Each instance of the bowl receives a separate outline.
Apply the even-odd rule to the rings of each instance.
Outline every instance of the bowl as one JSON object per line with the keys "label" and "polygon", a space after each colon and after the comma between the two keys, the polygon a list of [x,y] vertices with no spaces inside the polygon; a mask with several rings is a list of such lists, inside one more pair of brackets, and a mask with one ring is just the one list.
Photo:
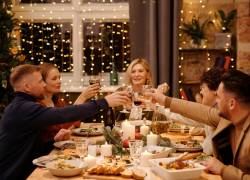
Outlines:
{"label": "bowl", "polygon": [[46,168],[50,171],[52,175],[57,176],[66,177],[75,176],[81,173],[87,166],[87,164],[78,159],[73,159],[75,160],[56,160],[46,164]]}
{"label": "bowl", "polygon": [[169,180],[167,179],[176,180],[181,180],[186,179],[184,180],[193,179],[197,179],[205,168],[205,167],[198,163],[195,163],[192,161],[187,161],[190,163],[194,163],[194,167],[194,168],[181,169],[179,170],[167,169],[163,167],[162,167],[158,164],[161,162],[167,163],[172,161],[176,159],[174,158],[162,158],[160,159],[153,159],[149,160],[150,165],[151,165],[154,172],[158,175],[164,180]]}

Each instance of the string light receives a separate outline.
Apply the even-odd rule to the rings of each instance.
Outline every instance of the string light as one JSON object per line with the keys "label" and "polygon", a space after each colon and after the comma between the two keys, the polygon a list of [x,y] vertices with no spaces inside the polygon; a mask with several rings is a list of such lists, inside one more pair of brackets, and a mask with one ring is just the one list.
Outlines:
{"label": "string light", "polygon": [[[191,1],[186,1],[188,0],[184,1],[184,9],[181,10],[180,16],[179,35],[178,33],[179,39],[179,68],[179,89],[181,98],[187,98],[183,96],[181,92],[184,90],[183,88],[187,82],[184,81],[185,75],[183,71],[185,58],[184,54],[189,51],[190,47],[188,47],[188,43],[186,41],[186,36],[183,36],[182,29],[184,21],[184,17],[186,18],[191,17],[194,15],[201,15],[201,17],[209,17],[216,26],[217,21],[211,16],[214,14],[213,10],[209,9],[207,1],[206,3],[202,0],[200,0],[199,3],[194,3]],[[206,70],[209,70],[213,64],[216,53],[220,51],[220,50],[213,49],[209,49],[207,44],[206,43],[199,48],[201,49],[200,53],[202,53],[206,52],[207,58],[207,65]],[[224,50],[225,57],[228,56],[232,56],[231,50],[232,52],[231,44],[227,43],[225,43]],[[235,59],[231,57],[230,61],[231,61],[230,66],[231,68],[235,68]],[[230,34],[226,37],[230,39],[231,39],[231,35]],[[198,4],[200,8],[196,9]],[[211,53],[215,53],[212,57]],[[207,8],[207,11],[203,10]],[[198,14],[193,14],[196,13]],[[226,27],[221,27],[224,28]]]}

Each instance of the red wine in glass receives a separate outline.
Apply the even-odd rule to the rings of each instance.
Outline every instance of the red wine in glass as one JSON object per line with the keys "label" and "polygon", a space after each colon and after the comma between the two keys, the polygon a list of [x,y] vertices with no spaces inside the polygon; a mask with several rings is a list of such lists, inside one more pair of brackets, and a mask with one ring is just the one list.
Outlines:
{"label": "red wine in glass", "polygon": [[141,105],[142,103],[142,101],[138,100],[134,100],[134,104],[137,106]]}

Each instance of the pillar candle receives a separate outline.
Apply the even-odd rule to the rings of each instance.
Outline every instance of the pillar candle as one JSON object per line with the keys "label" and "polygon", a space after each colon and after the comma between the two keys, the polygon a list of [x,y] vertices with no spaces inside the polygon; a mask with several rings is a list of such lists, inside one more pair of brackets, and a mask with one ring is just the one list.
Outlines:
{"label": "pillar candle", "polygon": [[153,145],[157,145],[158,143],[158,135],[154,134],[151,132],[151,133],[147,135],[147,146]]}
{"label": "pillar candle", "polygon": [[149,132],[149,126],[143,125],[140,127],[140,134],[143,134],[141,135],[146,136]]}
{"label": "pillar candle", "polygon": [[88,168],[90,168],[94,166],[95,166],[96,162],[96,157],[89,155],[88,156],[84,158],[84,160],[87,164]]}
{"label": "pillar candle", "polygon": [[151,153],[147,151],[146,151],[142,153],[141,152],[141,156],[140,165],[145,167],[150,166],[149,161],[147,160],[152,159],[152,153]]}
{"label": "pillar candle", "polygon": [[106,143],[103,145],[101,145],[101,155],[104,157],[108,157],[112,156],[112,145]]}
{"label": "pillar candle", "polygon": [[97,145],[88,145],[88,154],[95,157],[97,152]]}
{"label": "pillar candle", "polygon": [[123,140],[128,139],[135,139],[135,126],[130,124],[128,121],[126,121],[122,124],[123,138],[122,138]]}

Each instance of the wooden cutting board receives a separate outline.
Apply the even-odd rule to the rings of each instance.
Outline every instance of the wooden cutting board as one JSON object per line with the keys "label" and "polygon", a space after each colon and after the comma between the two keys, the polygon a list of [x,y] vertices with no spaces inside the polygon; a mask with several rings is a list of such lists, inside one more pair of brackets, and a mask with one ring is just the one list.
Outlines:
{"label": "wooden cutting board", "polygon": [[111,180],[135,180],[132,178],[125,178],[121,176],[102,175],[98,175],[90,174],[86,172],[86,173],[83,174],[83,178],[85,179],[89,179],[104,180],[108,180],[106,179]]}

